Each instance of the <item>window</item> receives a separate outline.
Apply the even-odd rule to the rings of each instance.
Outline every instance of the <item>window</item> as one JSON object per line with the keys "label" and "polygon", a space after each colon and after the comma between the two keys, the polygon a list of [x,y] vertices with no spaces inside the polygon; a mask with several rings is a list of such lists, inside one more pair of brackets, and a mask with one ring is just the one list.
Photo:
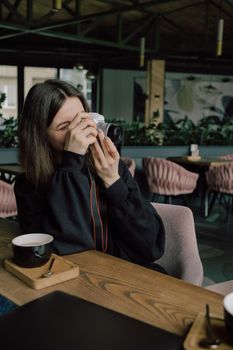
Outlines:
{"label": "window", "polygon": [[6,94],[6,98],[2,105],[2,107],[1,114],[6,118],[12,116],[17,116],[17,67],[15,66],[2,66],[4,65],[0,66],[0,92]]}
{"label": "window", "polygon": [[85,69],[79,70],[75,68],[73,69],[60,69],[60,79],[71,83],[81,91],[87,100],[88,103],[91,109],[91,103],[92,103],[91,99],[92,95],[92,85],[90,80],[86,78],[87,69],[86,71]]}
{"label": "window", "polygon": [[56,68],[32,67],[25,67],[24,70],[24,77],[25,83],[24,90],[25,98],[27,94],[31,87],[37,83],[39,83],[49,79],[57,78],[57,70]]}

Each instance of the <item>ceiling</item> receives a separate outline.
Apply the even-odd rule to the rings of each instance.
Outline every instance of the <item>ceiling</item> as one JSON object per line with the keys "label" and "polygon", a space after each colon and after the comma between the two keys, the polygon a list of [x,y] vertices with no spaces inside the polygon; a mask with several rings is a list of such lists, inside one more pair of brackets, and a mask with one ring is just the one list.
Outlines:
{"label": "ceiling", "polygon": [[[140,46],[141,38],[145,37],[145,63],[152,58],[165,59],[168,65],[174,65],[180,70],[196,66],[204,70],[208,67],[225,70],[231,73],[233,68],[233,0],[211,0],[207,1],[189,0],[153,0],[53,0],[0,0],[0,62],[18,63],[48,65],[48,64],[72,66],[81,63],[89,68],[104,67],[136,69],[140,68]],[[223,50],[221,57],[216,57],[216,40],[219,17],[224,19],[223,42]],[[56,12],[53,8],[54,3],[58,3],[62,2],[62,8]]]}

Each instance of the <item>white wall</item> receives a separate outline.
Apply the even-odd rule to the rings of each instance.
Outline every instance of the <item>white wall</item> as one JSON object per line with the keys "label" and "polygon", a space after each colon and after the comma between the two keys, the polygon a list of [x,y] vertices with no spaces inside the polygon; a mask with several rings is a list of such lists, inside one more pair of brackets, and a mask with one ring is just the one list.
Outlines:
{"label": "white wall", "polygon": [[103,84],[102,107],[102,112],[105,118],[114,119],[123,119],[130,122],[133,120],[133,85],[134,79],[142,79],[145,83],[146,75],[146,71],[135,71],[121,70],[103,69]]}

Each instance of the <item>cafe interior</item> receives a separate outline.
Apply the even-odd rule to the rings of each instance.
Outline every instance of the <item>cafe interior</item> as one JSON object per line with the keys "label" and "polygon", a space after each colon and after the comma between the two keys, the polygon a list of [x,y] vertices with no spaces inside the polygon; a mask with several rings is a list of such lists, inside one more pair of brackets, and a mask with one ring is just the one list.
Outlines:
{"label": "cafe interior", "polygon": [[[104,346],[113,349],[136,349],[149,348],[157,344],[156,349],[199,349],[208,348],[233,349],[233,123],[233,0],[227,0],[18,0],[0,0],[0,348],[12,349],[20,345],[25,349],[73,349],[75,345],[81,349],[98,349]],[[105,125],[118,125],[124,135],[117,146],[121,160],[126,164],[132,180],[138,185],[143,200],[151,202],[163,222],[165,233],[165,252],[156,262],[166,270],[164,274],[94,249],[61,256],[52,252],[47,260],[39,267],[27,267],[17,264],[13,239],[26,233],[20,229],[14,188],[15,180],[24,170],[19,158],[19,146],[17,134],[18,122],[27,94],[31,87],[48,79],[58,79],[70,83],[85,96],[92,112],[104,116]],[[12,337],[12,328],[16,335]]]}

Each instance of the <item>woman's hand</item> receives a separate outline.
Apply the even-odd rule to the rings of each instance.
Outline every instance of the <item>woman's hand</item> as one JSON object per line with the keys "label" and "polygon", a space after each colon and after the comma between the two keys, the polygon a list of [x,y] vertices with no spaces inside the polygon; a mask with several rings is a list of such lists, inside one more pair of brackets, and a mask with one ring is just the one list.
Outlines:
{"label": "woman's hand", "polygon": [[115,146],[109,137],[105,137],[103,131],[99,129],[98,134],[98,141],[96,142],[90,147],[92,154],[96,171],[100,178],[103,180],[105,187],[109,187],[120,178],[118,170],[119,159],[120,157],[118,152]]}
{"label": "woman's hand", "polygon": [[84,155],[87,151],[88,147],[93,144],[97,141],[97,135],[96,124],[90,117],[88,113],[79,113],[72,121],[68,126],[67,131],[64,149],[78,154]]}

